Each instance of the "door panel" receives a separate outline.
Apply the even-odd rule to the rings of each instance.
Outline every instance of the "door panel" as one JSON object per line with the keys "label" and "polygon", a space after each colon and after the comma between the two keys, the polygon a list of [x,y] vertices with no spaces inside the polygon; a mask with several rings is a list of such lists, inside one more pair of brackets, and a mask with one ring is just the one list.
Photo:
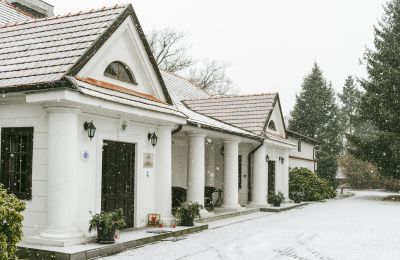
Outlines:
{"label": "door panel", "polygon": [[103,150],[102,173],[102,210],[107,212],[122,208],[124,212],[125,219],[127,224],[127,228],[130,228],[134,226],[134,200],[135,160],[135,144],[109,141],[104,141]]}

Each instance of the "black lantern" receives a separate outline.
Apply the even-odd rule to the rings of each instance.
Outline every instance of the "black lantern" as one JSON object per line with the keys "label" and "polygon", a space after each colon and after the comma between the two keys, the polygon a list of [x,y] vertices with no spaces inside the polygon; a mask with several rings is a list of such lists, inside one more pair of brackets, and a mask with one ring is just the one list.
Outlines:
{"label": "black lantern", "polygon": [[222,149],[221,147],[220,152],[221,156],[224,156],[224,146],[222,146]]}
{"label": "black lantern", "polygon": [[149,139],[153,147],[155,147],[157,143],[158,139],[157,135],[155,133],[156,132],[152,133],[148,133],[148,141]]}
{"label": "black lantern", "polygon": [[279,162],[280,160],[281,164],[284,164],[284,157],[279,157]]}
{"label": "black lantern", "polygon": [[270,159],[268,155],[266,155],[265,160],[267,163],[268,163]]}
{"label": "black lantern", "polygon": [[89,136],[90,140],[95,136],[96,128],[93,123],[93,121],[89,122],[85,121],[84,125],[84,129],[88,134],[88,138]]}

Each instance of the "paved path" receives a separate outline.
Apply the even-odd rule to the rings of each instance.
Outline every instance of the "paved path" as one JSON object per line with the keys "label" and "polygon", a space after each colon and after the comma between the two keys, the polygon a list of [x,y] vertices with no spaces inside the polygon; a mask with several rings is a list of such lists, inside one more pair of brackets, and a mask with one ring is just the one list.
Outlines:
{"label": "paved path", "polygon": [[106,259],[189,259],[295,259],[335,259],[342,260],[363,259],[379,260],[384,259],[393,260],[400,259],[400,203],[380,201],[386,193],[369,191],[367,192],[357,192],[356,196],[341,200],[333,200],[323,203],[317,203],[282,213],[265,213],[265,215],[258,213],[250,220],[242,217],[241,222],[235,223],[225,221],[218,225],[214,224],[213,229],[188,236],[184,239],[176,242],[162,242],[125,252]]}

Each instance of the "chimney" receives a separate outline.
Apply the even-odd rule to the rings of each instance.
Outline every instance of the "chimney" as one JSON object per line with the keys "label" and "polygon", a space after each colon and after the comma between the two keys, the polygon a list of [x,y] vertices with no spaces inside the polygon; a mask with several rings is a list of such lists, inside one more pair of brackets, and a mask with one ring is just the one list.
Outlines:
{"label": "chimney", "polygon": [[9,4],[13,5],[16,9],[21,11],[33,17],[34,18],[42,18],[54,16],[54,6],[51,5],[41,0],[6,0]]}

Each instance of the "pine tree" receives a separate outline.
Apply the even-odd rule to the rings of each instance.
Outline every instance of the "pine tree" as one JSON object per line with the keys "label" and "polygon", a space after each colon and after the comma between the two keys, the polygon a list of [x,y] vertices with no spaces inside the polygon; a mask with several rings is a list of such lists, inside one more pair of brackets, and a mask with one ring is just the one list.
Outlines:
{"label": "pine tree", "polygon": [[317,173],[322,177],[329,180],[334,184],[337,171],[337,158],[341,150],[341,129],[338,115],[339,111],[335,99],[335,95],[331,86],[327,84],[322,72],[318,65],[315,63],[311,73],[305,77],[300,94],[296,96],[296,102],[289,121],[289,129],[314,138],[320,141],[320,146],[317,153]]}
{"label": "pine tree", "polygon": [[367,65],[368,78],[361,81],[361,85],[365,90],[365,94],[362,96],[359,109],[360,115],[358,119],[356,133],[349,138],[352,145],[351,151],[357,158],[371,162],[377,166],[381,174],[387,175],[400,178],[400,0],[393,0],[386,4],[383,17],[381,21],[375,29],[375,50],[366,50],[365,57]]}
{"label": "pine tree", "polygon": [[343,87],[342,93],[337,94],[341,102],[340,112],[342,129],[343,129],[343,144],[347,149],[347,143],[345,135],[351,135],[354,131],[356,118],[357,108],[359,105],[361,97],[362,92],[358,89],[352,76],[348,76]]}

